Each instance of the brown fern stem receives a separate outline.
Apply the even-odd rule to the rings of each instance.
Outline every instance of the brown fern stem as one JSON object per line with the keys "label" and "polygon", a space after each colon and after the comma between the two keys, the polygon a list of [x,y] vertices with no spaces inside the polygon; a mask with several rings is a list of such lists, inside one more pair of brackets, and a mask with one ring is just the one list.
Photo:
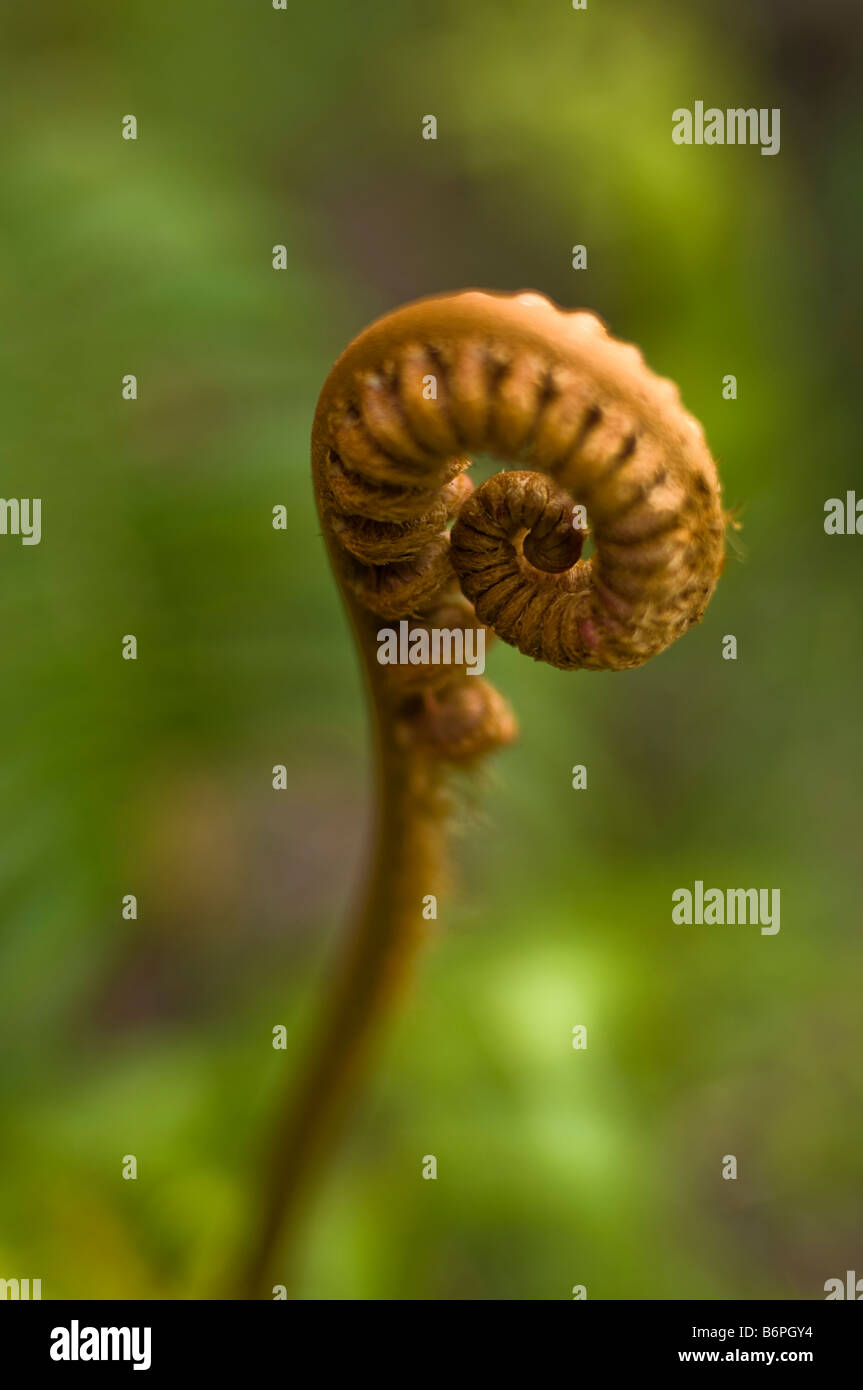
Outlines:
{"label": "brown fern stem", "polygon": [[[421,911],[421,896],[439,892],[443,874],[445,826],[442,768],[428,752],[398,745],[391,722],[380,718],[382,706],[373,693],[378,671],[367,661],[376,744],[376,810],[370,863],[362,906],[345,941],[298,1085],[289,1091],[274,1125],[264,1178],[265,1196],[258,1227],[235,1296],[246,1298],[271,1297],[274,1284],[291,1285],[304,1200],[331,1147],[335,1145],[355,1093],[361,1085],[384,1025],[411,979],[415,958],[430,928]],[[368,659],[369,649],[360,638],[362,651]]]}

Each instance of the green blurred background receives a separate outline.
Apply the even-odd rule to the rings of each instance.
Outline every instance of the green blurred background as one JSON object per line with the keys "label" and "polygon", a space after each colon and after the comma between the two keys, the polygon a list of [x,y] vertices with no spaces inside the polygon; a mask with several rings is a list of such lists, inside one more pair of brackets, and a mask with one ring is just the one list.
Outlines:
{"label": "green blurred background", "polygon": [[[336,0],[273,11],[269,1],[35,0],[2,13],[2,495],[43,497],[42,545],[1,537],[3,835],[0,839],[0,1277],[41,1277],[44,1297],[210,1297],[253,1227],[256,1161],[273,1105],[296,1067],[360,866],[369,808],[369,743],[358,669],[319,534],[309,481],[308,438],[317,394],[336,354],[369,320],[411,297],[467,286],[540,290],[566,306],[589,306],[674,380],[704,425],[743,528],[704,623],[647,668],[615,676],[563,675],[495,646],[488,672],[517,710],[523,735],[470,790],[459,838],[456,888],[363,1104],[309,1208],[299,1296],[343,1299],[567,1299],[577,1283],[593,1298],[823,1298],[824,1280],[863,1267],[860,861],[861,539],[824,536],[824,501],[860,484],[860,9],[849,0],[662,3],[549,0]],[[694,882],[782,889],[782,931],[672,926],[671,891]],[[782,108],[782,149],[675,147],[670,112],[694,103]],[[138,662],[120,660],[123,634],[138,636]],[[571,790],[572,764],[588,765],[588,791]],[[139,895],[138,922],[121,919],[124,893]],[[122,1155],[138,1156],[138,1182],[121,1180]],[[588,245],[588,270],[571,270],[572,244]],[[287,764],[289,791],[271,789],[273,764]],[[138,375],[139,400],[120,399],[124,374]],[[124,114],[138,117],[137,143],[119,138]],[[739,1180],[721,1180],[724,1154],[738,1156]],[[738,661],[721,660],[724,634],[738,636]],[[724,374],[738,375],[739,400],[722,400]],[[272,530],[273,505],[290,511],[288,532]],[[288,246],[288,270],[271,269],[274,244]],[[288,1026],[289,1051],[271,1048],[276,1023]],[[419,1176],[426,1153],[438,1157],[437,1182]],[[570,1047],[575,1024],[588,1026],[587,1052]],[[438,116],[437,142],[420,138],[427,113]]]}

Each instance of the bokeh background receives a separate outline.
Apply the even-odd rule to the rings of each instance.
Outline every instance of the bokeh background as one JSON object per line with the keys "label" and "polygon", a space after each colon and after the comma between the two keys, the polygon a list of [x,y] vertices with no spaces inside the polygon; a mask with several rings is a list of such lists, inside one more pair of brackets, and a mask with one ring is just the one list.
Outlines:
{"label": "bokeh background", "polygon": [[[496,646],[488,671],[519,713],[522,739],[465,793],[455,889],[354,1124],[309,1206],[298,1296],[343,1299],[566,1299],[577,1282],[594,1298],[823,1298],[824,1280],[863,1267],[860,856],[861,539],[824,536],[824,500],[860,487],[860,12],[853,0],[599,2],[575,13],[566,0],[337,0],[273,11],[268,1],[34,0],[2,9],[2,495],[43,497],[42,545],[0,537],[2,835],[0,839],[0,1277],[41,1277],[44,1297],[211,1297],[255,1222],[257,1159],[273,1106],[296,1068],[359,870],[369,811],[369,742],[358,669],[319,535],[309,479],[308,439],[317,393],[336,354],[371,319],[413,296],[468,286],[535,290],[600,313],[617,336],[637,342],[703,421],[742,526],[704,624],[648,667],[620,675],[562,675]],[[671,110],[694,103],[781,108],[781,153],[673,145]],[[781,888],[782,931],[672,926],[671,891],[694,883]],[[138,636],[138,662],[119,659],[123,634]],[[571,790],[572,764],[588,765],[588,791]],[[121,400],[121,377],[138,375],[139,401]],[[121,1180],[122,1155],[138,1156],[138,1182]],[[572,244],[588,245],[588,270],[571,270]],[[139,895],[138,921],[121,919],[124,893]],[[137,143],[119,138],[125,113],[139,119]],[[271,789],[273,764],[287,764],[289,790]],[[721,399],[724,374],[738,375],[738,401]],[[272,530],[272,506],[288,506],[288,531]],[[588,1026],[588,1051],[571,1050],[575,1024]],[[419,1176],[426,1153],[438,1156],[437,1182]],[[739,1180],[721,1180],[726,1153],[738,1156]],[[274,244],[288,246],[288,270],[271,269]],[[427,113],[438,116],[437,142],[419,135]],[[726,633],[739,641],[737,662],[720,658]],[[276,1023],[288,1027],[288,1051],[271,1048]]]}

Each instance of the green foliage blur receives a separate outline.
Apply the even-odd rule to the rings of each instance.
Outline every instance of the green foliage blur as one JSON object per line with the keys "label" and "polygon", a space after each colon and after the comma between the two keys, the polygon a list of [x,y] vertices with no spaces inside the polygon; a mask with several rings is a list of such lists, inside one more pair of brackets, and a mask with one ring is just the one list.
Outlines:
{"label": "green foliage blur", "polygon": [[[863,486],[859,445],[861,117],[853,79],[862,23],[853,3],[590,3],[578,13],[564,0],[332,0],[274,11],[269,0],[37,0],[2,11],[2,496],[43,498],[42,544],[1,536],[0,1277],[42,1278],[44,1298],[210,1298],[236,1263],[254,1224],[259,1155],[273,1107],[297,1067],[361,864],[369,816],[370,748],[357,664],[323,549],[309,482],[308,437],[318,391],[336,355],[370,319],[420,294],[471,287],[542,290],[563,305],[590,307],[670,378],[704,424],[741,527],[705,623],[644,669],[619,675],[564,675],[496,645],[488,672],[516,708],[522,739],[464,794],[454,891],[353,1125],[309,1206],[298,1296],[308,1299],[567,1299],[583,1283],[590,1298],[813,1298],[863,1259],[860,856],[861,539],[823,534],[824,500]],[[782,109],[782,149],[675,147],[670,113],[695,101]],[[673,926],[671,892],[694,883],[782,889],[782,928]],[[138,636],[138,662],[120,660],[124,634]],[[124,374],[138,375],[139,400],[120,399]],[[137,115],[138,142],[120,139],[124,114]],[[572,244],[588,246],[588,270],[571,269]],[[588,766],[588,790],[571,789],[572,765]],[[721,1180],[723,1155],[737,1155],[738,1181]],[[270,786],[275,763],[289,768],[289,791]],[[721,659],[723,635],[737,635],[738,661]],[[437,142],[419,136],[426,113],[438,116]],[[120,917],[126,893],[138,895],[138,921]],[[724,374],[737,374],[739,399],[722,400]],[[274,244],[288,246],[288,270],[271,269]],[[138,1157],[138,1181],[121,1180],[125,1154]],[[438,1181],[419,1176],[427,1153],[438,1157]],[[571,1049],[574,1025],[587,1025],[588,1050]],[[270,1046],[278,1023],[288,1026],[288,1052]],[[275,504],[288,507],[288,531],[270,525]]]}

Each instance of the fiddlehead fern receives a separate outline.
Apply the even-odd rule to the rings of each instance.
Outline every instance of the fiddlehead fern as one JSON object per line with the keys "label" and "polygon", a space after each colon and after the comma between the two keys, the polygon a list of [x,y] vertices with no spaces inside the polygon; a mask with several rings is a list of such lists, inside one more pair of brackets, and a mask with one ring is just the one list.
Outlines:
{"label": "fiddlehead fern", "polygon": [[[467,293],[424,300],[390,313],[356,338],[334,366],[320,396],[311,440],[315,491],[331,561],[339,579],[364,661],[377,734],[379,797],[375,856],[363,909],[334,985],[319,1041],[275,1139],[264,1222],[247,1272],[245,1291],[261,1293],[284,1227],[359,1075],[363,1056],[422,936],[421,898],[435,889],[441,872],[446,766],[468,762],[515,737],[515,721],[503,699],[485,679],[449,665],[380,665],[375,657],[381,624],[408,619],[413,628],[481,628],[535,658],[564,669],[617,670],[638,666],[675,640],[703,615],[722,568],[725,524],[717,474],[700,426],[683,410],[675,385],[650,373],[636,348],[614,341],[593,314],[562,312],[541,296]],[[516,466],[474,489],[466,474],[470,451],[489,452]],[[582,559],[584,535],[577,506],[589,520],[595,551]]]}

